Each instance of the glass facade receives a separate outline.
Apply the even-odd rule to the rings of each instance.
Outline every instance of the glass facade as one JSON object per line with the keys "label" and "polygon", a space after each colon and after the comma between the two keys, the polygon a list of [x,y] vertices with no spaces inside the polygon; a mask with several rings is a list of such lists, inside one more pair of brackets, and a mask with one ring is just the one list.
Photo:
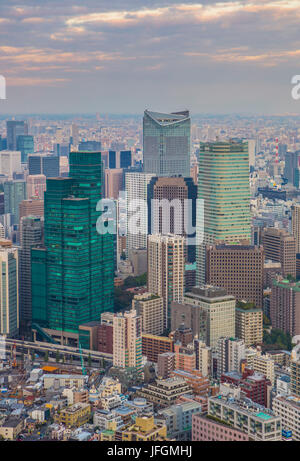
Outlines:
{"label": "glass facade", "polygon": [[[42,249],[36,249],[32,251],[33,307],[33,321],[50,329],[77,333],[79,325],[92,321],[100,320],[101,312],[113,310],[113,289],[114,269],[113,236],[109,234],[101,235],[97,233],[96,224],[102,213],[96,210],[98,202],[101,198],[101,183],[102,171],[101,153],[93,152],[70,152],[70,178],[62,178],[48,179],[45,197],[45,253],[44,262],[46,269],[44,273],[45,281],[41,280],[40,285],[33,275],[39,271],[38,266],[43,264]],[[46,297],[46,302],[37,299]]]}
{"label": "glass facade", "polygon": [[151,112],[146,110],[144,114],[143,123],[143,161],[145,173],[153,173],[158,176],[164,176],[179,175],[186,177],[190,177],[190,137],[191,123],[188,111],[169,114],[164,114],[155,112]]}
{"label": "glass facade", "polygon": [[198,206],[203,206],[202,213],[198,208],[197,219],[197,238],[203,237],[203,245],[198,239],[197,276],[197,283],[205,283],[205,244],[227,243],[234,244],[250,242],[251,237],[250,222],[250,199],[249,166],[248,143],[236,142],[200,143],[198,186]]}

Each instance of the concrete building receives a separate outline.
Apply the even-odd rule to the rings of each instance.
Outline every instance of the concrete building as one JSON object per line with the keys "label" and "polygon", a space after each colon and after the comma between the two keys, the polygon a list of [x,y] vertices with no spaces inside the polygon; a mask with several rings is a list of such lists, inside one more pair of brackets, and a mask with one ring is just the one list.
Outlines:
{"label": "concrete building", "polygon": [[245,356],[245,345],[243,341],[235,338],[222,337],[218,339],[217,346],[217,377],[220,378],[223,373],[230,371],[240,371],[241,367],[241,363]]}
{"label": "concrete building", "polygon": [[207,346],[215,348],[218,340],[221,336],[235,337],[235,310],[236,302],[234,297],[227,294],[225,290],[214,286],[206,285],[193,288],[191,292],[185,293],[182,303],[172,303],[171,311],[172,315],[172,330],[184,322],[185,326],[191,328],[194,336],[197,336],[205,342]]}
{"label": "concrete building", "polygon": [[201,414],[193,415],[192,422],[192,441],[222,441],[220,442],[229,441],[249,441],[249,436],[245,433],[237,429],[232,428],[229,426],[200,415]]}
{"label": "concrete building", "polygon": [[206,264],[206,269],[207,283],[224,288],[228,294],[233,295],[238,300],[243,300],[254,303],[256,307],[262,308],[263,296],[263,283],[264,253],[262,247],[234,245],[218,245],[207,247]]}
{"label": "concrete building", "polygon": [[184,403],[173,405],[168,408],[164,409],[159,412],[159,416],[163,419],[167,427],[167,434],[168,438],[172,440],[185,441],[191,440],[192,420],[194,415],[199,414],[202,409],[202,405],[197,402],[184,402]]}
{"label": "concrete building", "polygon": [[273,261],[280,262],[283,276],[291,275],[296,278],[296,241],[294,236],[289,234],[286,230],[282,229],[274,228],[267,228],[262,231],[262,244],[264,248],[265,257]]}
{"label": "concrete building", "polygon": [[289,333],[291,336],[300,335],[300,282],[289,282],[289,280],[278,277],[272,281],[272,288],[270,302],[270,316],[273,327],[282,330],[286,333]]}
{"label": "concrete building", "polygon": [[149,214],[151,218],[149,224],[149,234],[174,234],[184,236],[186,245],[185,252],[186,260],[191,263],[195,261],[196,225],[196,209],[197,187],[191,178],[186,178],[178,177],[156,177],[152,178],[148,186],[148,206]]}
{"label": "concrete building", "polygon": [[150,293],[156,294],[162,297],[164,301],[164,328],[170,328],[171,324],[171,302],[182,302],[184,291],[184,272],[185,264],[184,253],[185,241],[184,237],[169,234],[165,235],[156,234],[154,235],[149,235],[147,249],[148,253],[148,277],[147,288]]}
{"label": "concrete building", "polygon": [[246,357],[247,367],[252,369],[264,375],[271,381],[272,385],[276,384],[275,383],[275,363],[273,359],[267,355],[262,355],[261,351],[258,349],[249,354],[250,350],[246,351]]}
{"label": "concrete building", "polygon": [[282,426],[280,417],[275,415],[272,411],[252,402],[248,399],[244,400],[236,400],[230,397],[220,396],[214,396],[208,398],[208,416],[220,420],[234,428],[240,430],[249,436],[250,439],[256,441],[281,441],[281,432]]}
{"label": "concrete building", "polygon": [[300,414],[300,401],[299,397],[295,396],[291,396],[287,397],[285,396],[277,395],[272,402],[272,409],[275,415],[281,418],[282,428],[292,431],[292,441],[300,441],[300,428],[299,424]]}
{"label": "concrete building", "polygon": [[142,319],[133,308],[131,311],[115,314],[113,321],[113,364],[115,367],[126,368],[135,368],[138,372],[142,372]]}
{"label": "concrete building", "polygon": [[29,199],[20,201],[19,210],[19,212],[20,222],[23,217],[34,216],[39,217],[43,217],[44,215],[44,201],[37,198],[33,199]]}
{"label": "concrete building", "polygon": [[142,352],[143,356],[146,356],[148,360],[152,362],[157,363],[159,354],[162,354],[166,352],[173,352],[173,341],[170,337],[153,335],[145,333],[142,333]]}
{"label": "concrete building", "polygon": [[123,170],[121,169],[105,169],[105,197],[108,198],[117,200],[119,198],[119,194],[123,189]]}
{"label": "concrete building", "polygon": [[89,422],[91,414],[91,408],[90,404],[86,403],[76,403],[66,408],[62,409],[54,415],[54,422],[59,423],[57,424],[62,424],[69,428],[74,427],[79,427]]}
{"label": "concrete building", "polygon": [[133,275],[134,277],[142,275],[146,273],[147,271],[147,249],[132,249],[129,254],[129,259],[131,263],[133,270]]}
{"label": "concrete building", "polygon": [[4,151],[0,151],[0,174],[7,177],[9,179],[13,179],[14,172],[15,173],[20,173],[22,172],[21,163],[21,152],[19,151],[8,151],[2,150]]}
{"label": "concrete building", "polygon": [[168,379],[162,380],[158,380],[157,379],[155,383],[151,383],[136,392],[139,396],[143,397],[157,405],[164,407],[168,407],[176,402],[177,398],[182,395],[190,393],[191,391],[185,380],[181,378],[177,378],[173,377]]}
{"label": "concrete building", "polygon": [[195,338],[194,342],[194,346],[196,357],[196,369],[200,371],[200,372],[204,377],[209,376],[211,375],[212,367],[212,351],[210,347],[206,346],[207,345],[203,342]]}
{"label": "concrete building", "polygon": [[175,354],[171,352],[166,352],[158,355],[157,364],[157,375],[159,379],[166,379],[171,377],[171,373],[175,368]]}
{"label": "concrete building", "polygon": [[26,180],[27,186],[27,197],[28,199],[37,198],[43,201],[44,199],[44,193],[46,190],[46,176],[42,174],[40,175],[28,175]]}
{"label": "concrete building", "polygon": [[139,295],[135,295],[132,301],[132,309],[136,310],[137,315],[141,316],[142,320],[142,332],[145,333],[155,335],[162,335],[164,330],[164,311],[163,298],[157,295],[153,295],[152,293],[146,293]]}
{"label": "concrete building", "polygon": [[239,303],[239,307],[236,308],[236,337],[243,340],[246,346],[261,344],[263,340],[263,313],[262,309],[253,308],[246,303]]}

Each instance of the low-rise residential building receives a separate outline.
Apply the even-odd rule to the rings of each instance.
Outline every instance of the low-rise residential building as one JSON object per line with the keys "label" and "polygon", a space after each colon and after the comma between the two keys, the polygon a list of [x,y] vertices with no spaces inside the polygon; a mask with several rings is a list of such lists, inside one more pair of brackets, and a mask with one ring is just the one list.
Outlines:
{"label": "low-rise residential building", "polygon": [[55,413],[54,417],[54,421],[59,424],[63,424],[67,427],[78,427],[89,422],[90,417],[91,413],[91,405],[84,403],[76,403]]}
{"label": "low-rise residential building", "polygon": [[168,438],[179,440],[177,441],[191,440],[192,423],[192,419],[193,415],[202,412],[202,407],[200,403],[194,402],[184,402],[184,403],[173,405],[168,408],[162,410],[158,413],[163,419],[167,427],[167,434]]}
{"label": "low-rise residential building", "polygon": [[218,396],[209,397],[208,402],[208,416],[215,418],[216,421],[221,423],[226,424],[247,434],[251,440],[258,441],[281,441],[281,418],[277,416],[270,410],[265,408],[260,405],[256,404],[249,399],[245,399],[237,400],[229,396],[216,395]]}
{"label": "low-rise residential building", "polygon": [[174,377],[163,380],[158,379],[155,383],[151,383],[141,389],[136,393],[140,396],[145,398],[151,402],[158,405],[162,406],[168,406],[174,404],[176,400],[180,395],[190,393],[191,391],[185,380],[181,378]]}
{"label": "low-rise residential building", "polygon": [[272,402],[272,409],[275,414],[281,418],[282,424],[283,429],[292,431],[292,440],[296,441],[300,441],[300,423],[299,425],[300,417],[300,398],[295,396],[285,396],[277,395]]}
{"label": "low-rise residential building", "polygon": [[245,441],[249,441],[249,435],[239,430],[226,425],[209,418],[197,414],[193,415],[192,422],[192,441]]}

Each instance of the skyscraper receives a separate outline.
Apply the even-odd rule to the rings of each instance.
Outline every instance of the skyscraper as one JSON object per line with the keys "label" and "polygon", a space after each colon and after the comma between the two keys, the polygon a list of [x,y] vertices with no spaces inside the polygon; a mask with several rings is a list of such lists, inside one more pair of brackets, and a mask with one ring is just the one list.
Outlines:
{"label": "skyscraper", "polygon": [[7,149],[10,150],[17,150],[17,147],[18,137],[24,135],[28,135],[28,126],[26,122],[22,121],[18,121],[12,120],[13,121],[8,121],[6,122],[7,132]]}
{"label": "skyscraper", "polygon": [[228,294],[235,296],[237,300],[245,300],[248,302],[254,303],[256,308],[262,308],[263,302],[263,282],[264,260],[264,252],[262,247],[234,245],[218,245],[214,246],[207,246],[206,259],[206,275],[207,283],[224,288]]}
{"label": "skyscraper", "polygon": [[285,276],[292,275],[294,278],[296,275],[296,242],[295,237],[289,234],[285,229],[271,228],[267,228],[262,230],[262,244],[264,248],[265,258],[273,261],[280,262],[281,266],[282,274]]}
{"label": "skyscraper", "polygon": [[26,180],[27,184],[27,195],[28,199],[35,198],[39,198],[40,200],[44,200],[44,193],[46,189],[46,176],[41,174],[42,175],[28,175]]}
{"label": "skyscraper", "polygon": [[[195,262],[195,242],[190,241],[190,239],[195,239],[196,217],[196,209],[197,187],[191,178],[175,177],[153,177],[148,186],[148,223],[149,233],[168,233],[185,236],[186,240],[186,259],[190,262]],[[151,200],[157,200],[156,204],[162,204],[157,208]]]}
{"label": "skyscraper", "polygon": [[292,213],[292,233],[296,241],[296,253],[300,253],[300,205],[298,204],[294,204],[296,205],[292,205],[291,209]]}
{"label": "skyscraper", "polygon": [[29,135],[19,135],[17,139],[17,150],[21,152],[21,162],[23,163],[27,163],[28,155],[34,153],[34,140],[33,136]]}
{"label": "skyscraper", "polygon": [[11,224],[19,224],[19,206],[22,201],[26,198],[26,185],[25,181],[19,180],[15,180],[13,181],[9,181],[4,183],[4,200],[5,214],[11,214]]}
{"label": "skyscraper", "polygon": [[251,236],[250,223],[250,198],[248,143],[229,141],[231,142],[200,143],[199,163],[198,194],[197,231],[197,284],[205,284],[205,271],[206,245],[221,243],[250,243]]}
{"label": "skyscraper", "polygon": [[282,277],[278,277],[272,281],[272,289],[270,303],[270,314],[272,326],[274,328],[280,329],[286,333],[289,333],[292,337],[296,335],[300,335],[300,282],[290,282]]}
{"label": "skyscraper", "polygon": [[60,173],[59,158],[58,156],[48,155],[40,155],[37,154],[33,155],[28,155],[28,163],[29,175],[37,175],[44,174],[47,178],[58,177]]}
{"label": "skyscraper", "polygon": [[190,138],[191,124],[189,111],[176,112],[169,114],[154,112],[145,110],[143,121],[143,154],[144,172],[159,176],[181,175],[184,177],[190,177]]}
{"label": "skyscraper", "polygon": [[48,333],[58,337],[63,341],[77,342],[79,325],[92,321],[99,321],[102,312],[111,311],[113,307],[113,280],[114,276],[113,247],[113,237],[110,233],[104,234],[98,233],[96,226],[101,214],[97,209],[97,204],[101,197],[101,152],[70,152],[70,178],[48,178],[45,196],[45,248],[37,248],[32,251],[32,277],[33,321],[46,329]]}
{"label": "skyscraper", "polygon": [[21,218],[20,231],[20,245],[21,247],[19,251],[20,287],[20,327],[23,333],[30,331],[30,326],[32,318],[31,299],[31,249],[38,244],[42,244],[43,234],[43,221],[40,217],[30,216]]}
{"label": "skyscraper", "polygon": [[184,276],[185,262],[184,253],[185,241],[184,237],[169,234],[167,235],[154,234],[148,236],[147,254],[148,258],[148,284],[147,288],[149,292],[158,295],[162,297],[164,301],[164,324],[165,328],[170,328],[171,324],[171,301],[182,302],[184,291]]}
{"label": "skyscraper", "polygon": [[[127,217],[127,227],[126,250],[128,256],[132,249],[147,249],[148,220],[147,201],[148,192],[147,187],[153,175],[149,173],[132,172],[134,173],[125,173],[125,189],[126,195]],[[134,228],[134,215],[138,214],[140,218],[137,223],[136,230]]]}
{"label": "skyscraper", "polygon": [[19,282],[18,277],[19,273],[18,266],[18,252],[17,248],[12,247],[9,241],[5,241],[5,246],[0,246],[0,261],[1,265],[0,278],[0,298],[1,302],[0,317],[0,334],[9,337],[16,337],[19,329]]}

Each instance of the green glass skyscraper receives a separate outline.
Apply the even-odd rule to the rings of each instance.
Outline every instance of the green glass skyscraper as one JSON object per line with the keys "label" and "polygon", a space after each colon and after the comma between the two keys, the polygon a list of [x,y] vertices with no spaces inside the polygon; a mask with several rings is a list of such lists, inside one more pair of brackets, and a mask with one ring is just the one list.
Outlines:
{"label": "green glass skyscraper", "polygon": [[87,322],[100,320],[101,312],[113,311],[113,290],[114,268],[113,235],[109,234],[100,235],[97,231],[96,226],[101,214],[97,209],[97,204],[101,197],[102,162],[100,152],[70,152],[70,178],[56,178],[47,180],[47,191],[45,195],[45,248],[32,249],[32,296],[33,322],[43,328],[53,337],[58,336],[66,342],[72,343],[78,333],[78,326]]}
{"label": "green glass skyscraper", "polygon": [[225,243],[236,244],[250,242],[251,235],[250,222],[250,197],[248,144],[240,141],[200,143],[198,186],[198,199],[197,222],[197,284],[205,283],[206,260],[205,262],[206,244]]}

